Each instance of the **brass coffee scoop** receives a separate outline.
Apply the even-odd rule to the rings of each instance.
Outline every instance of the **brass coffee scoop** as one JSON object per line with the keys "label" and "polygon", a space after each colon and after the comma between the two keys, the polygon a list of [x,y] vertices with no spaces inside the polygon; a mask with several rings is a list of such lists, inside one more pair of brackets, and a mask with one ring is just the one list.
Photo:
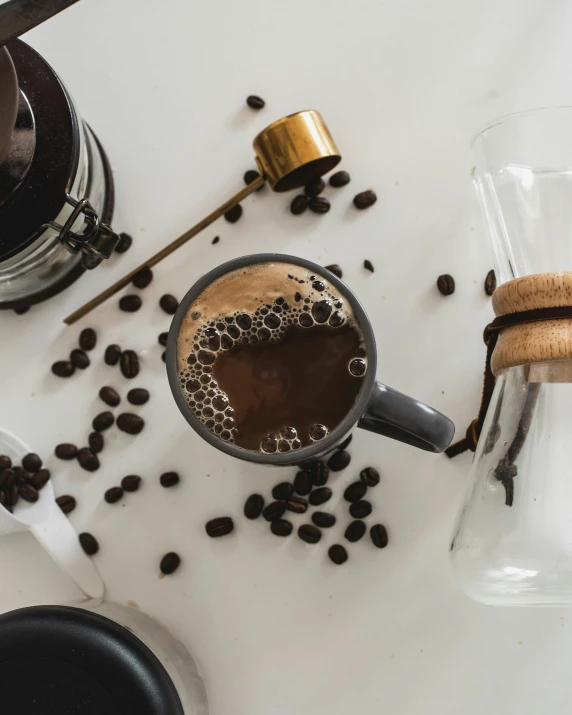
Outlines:
{"label": "brass coffee scoop", "polygon": [[267,181],[274,192],[283,192],[301,187],[307,182],[332,170],[342,159],[331,135],[320,114],[314,110],[305,110],[277,120],[257,135],[253,144],[260,176],[250,183],[194,226],[93,299],[67,317],[64,322],[71,325],[130,283],[135,274],[145,267],[151,268],[199,233],[260,187]]}

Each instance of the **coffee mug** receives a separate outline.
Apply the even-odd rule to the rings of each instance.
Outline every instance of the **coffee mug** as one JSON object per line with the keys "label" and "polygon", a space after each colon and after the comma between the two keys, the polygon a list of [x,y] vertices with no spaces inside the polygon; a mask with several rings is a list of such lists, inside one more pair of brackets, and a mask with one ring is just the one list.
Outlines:
{"label": "coffee mug", "polygon": [[[241,257],[222,264],[205,275],[190,289],[181,302],[171,324],[167,344],[166,364],[170,386],[179,409],[187,421],[200,436],[219,450],[237,458],[258,463],[277,465],[290,465],[321,457],[330,452],[348,435],[355,426],[380,434],[430,452],[439,453],[444,451],[452,441],[455,429],[453,422],[434,409],[383,384],[376,380],[377,352],[375,338],[369,319],[356,297],[344,283],[324,268],[302,258],[281,254],[268,253]],[[210,284],[229,273],[258,264],[286,264],[299,267],[329,283],[348,304],[359,327],[367,357],[367,371],[363,377],[360,389],[353,405],[342,420],[320,441],[303,446],[295,451],[268,453],[246,449],[221,438],[202,423],[188,404],[181,383],[177,351],[179,333],[184,319],[190,307]],[[240,301],[235,308],[240,309]]]}

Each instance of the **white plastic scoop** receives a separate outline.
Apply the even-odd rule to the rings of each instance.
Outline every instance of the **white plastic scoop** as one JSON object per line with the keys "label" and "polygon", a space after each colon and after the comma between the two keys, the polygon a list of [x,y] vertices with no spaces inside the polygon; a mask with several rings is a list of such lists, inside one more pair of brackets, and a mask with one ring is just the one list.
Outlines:
{"label": "white plastic scoop", "polygon": [[[36,503],[30,503],[20,499],[13,515],[0,505],[0,535],[14,532],[31,531],[50,556],[67,572],[85,594],[94,598],[102,598],[104,591],[104,585],[98,572],[92,561],[83,551],[79,543],[78,536],[70,521],[55,502],[52,484],[49,480],[40,492],[40,497]],[[32,451],[21,440],[8,431],[0,429],[0,453],[9,456],[15,463],[19,463],[23,457]]]}

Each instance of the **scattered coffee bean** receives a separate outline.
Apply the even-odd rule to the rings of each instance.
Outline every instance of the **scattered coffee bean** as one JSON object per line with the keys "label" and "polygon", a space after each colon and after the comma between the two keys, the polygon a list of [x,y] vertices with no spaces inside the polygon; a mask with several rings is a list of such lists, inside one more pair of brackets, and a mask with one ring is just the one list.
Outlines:
{"label": "scattered coffee bean", "polygon": [[327,487],[321,487],[314,490],[309,496],[309,503],[314,506],[318,506],[326,502],[330,499],[332,495],[332,491]]}
{"label": "scattered coffee bean", "polygon": [[367,491],[367,487],[365,483],[361,482],[355,482],[351,484],[345,489],[344,494],[344,499],[349,502],[355,502],[359,501],[363,498]]}
{"label": "scattered coffee bean", "polygon": [[223,215],[226,221],[232,224],[236,223],[240,219],[242,215],[243,211],[241,204],[236,204]]}
{"label": "scattered coffee bean", "polygon": [[313,212],[319,214],[325,214],[330,211],[331,206],[329,200],[326,198],[321,196],[317,196],[310,199],[308,203],[308,208]]}
{"label": "scattered coffee bean", "polygon": [[100,466],[99,460],[96,454],[90,449],[86,447],[82,447],[77,452],[77,459],[80,465],[84,470],[92,472],[97,470]]}
{"label": "scattered coffee bean", "polygon": [[377,548],[385,548],[388,543],[388,534],[386,529],[382,524],[378,524],[371,527],[370,532],[370,536],[373,543]]}
{"label": "scattered coffee bean", "polygon": [[166,472],[160,476],[160,483],[163,487],[168,488],[172,487],[179,483],[180,479],[179,475],[175,472]]}
{"label": "scattered coffee bean", "polygon": [[372,190],[367,190],[357,194],[353,199],[353,203],[356,208],[362,210],[370,207],[376,203],[377,199],[376,193]]}
{"label": "scattered coffee bean", "polygon": [[364,535],[366,531],[366,526],[364,522],[360,520],[355,520],[349,524],[345,531],[344,535],[346,539],[350,542],[356,542],[360,540]]}
{"label": "scattered coffee bean", "polygon": [[331,264],[325,267],[325,268],[336,276],[341,279],[343,274],[341,267],[337,264]]}
{"label": "scattered coffee bean", "polygon": [[168,336],[168,332],[162,332],[158,337],[158,342],[161,346],[166,347],[167,343]]}
{"label": "scattered coffee bean", "polygon": [[301,466],[303,470],[308,472],[314,486],[319,487],[323,486],[328,482],[329,476],[329,469],[326,463],[319,460],[311,460],[313,461],[304,462]]}
{"label": "scattered coffee bean", "polygon": [[379,484],[380,478],[379,472],[375,468],[371,467],[367,467],[360,472],[360,477],[361,481],[369,487],[373,487]]}
{"label": "scattered coffee bean", "polygon": [[145,423],[143,419],[138,415],[131,413],[121,413],[117,418],[117,427],[122,431],[131,435],[137,435],[143,430]]}
{"label": "scattered coffee bean", "polygon": [[99,394],[100,399],[109,406],[114,407],[119,406],[121,399],[117,391],[113,387],[105,386],[100,389]]}
{"label": "scattered coffee bean", "polygon": [[81,349],[77,348],[72,350],[70,354],[70,361],[74,367],[82,370],[87,368],[90,364],[90,360],[86,352]]}
{"label": "scattered coffee bean", "polygon": [[126,475],[121,481],[121,488],[126,492],[135,492],[139,489],[141,482],[141,477],[136,475]]}
{"label": "scattered coffee bean", "polygon": [[336,544],[330,547],[328,551],[328,555],[330,559],[334,564],[339,565],[345,563],[348,559],[348,554],[345,548],[342,545]]}
{"label": "scattered coffee bean", "polygon": [[52,373],[57,376],[63,378],[67,378],[73,375],[75,371],[74,365],[69,361],[62,361],[64,360],[53,363],[51,367]]}
{"label": "scattered coffee bean", "polygon": [[26,483],[30,483],[31,479],[31,475],[30,475],[20,466],[15,466],[11,469],[13,469],[15,476],[15,484],[20,485]]}
{"label": "scattered coffee bean", "polygon": [[101,432],[106,430],[111,427],[114,423],[115,419],[113,415],[110,411],[106,411],[99,414],[92,420],[92,424],[93,430],[97,432]]}
{"label": "scattered coffee bean", "polygon": [[297,532],[300,539],[310,544],[314,544],[319,542],[322,536],[320,529],[313,525],[305,524],[299,527]]}
{"label": "scattered coffee bean", "polygon": [[265,105],[265,101],[260,97],[255,95],[251,95],[247,97],[246,102],[249,107],[257,110],[262,109]]}
{"label": "scattered coffee bean", "polygon": [[22,467],[28,472],[33,474],[37,472],[42,466],[42,460],[37,454],[33,453],[28,453],[22,460]]}
{"label": "scattered coffee bean", "polygon": [[[259,171],[254,170],[249,170],[245,172],[243,178],[246,185],[251,183],[260,177]],[[263,183],[256,191],[260,191],[265,187]]]}
{"label": "scattered coffee bean", "polygon": [[[214,245],[215,245],[219,243],[220,239],[220,237],[218,236],[216,236],[212,239],[211,244]],[[256,190],[259,191],[260,189],[260,188]],[[262,186],[261,188],[263,188]]]}
{"label": "scattered coffee bean", "polygon": [[348,172],[341,170],[331,175],[329,179],[329,184],[335,188],[339,188],[344,186],[350,183],[350,176]]}
{"label": "scattered coffee bean", "polygon": [[55,499],[57,504],[60,508],[64,514],[69,514],[75,509],[77,504],[76,500],[73,496],[69,495],[63,495]]}
{"label": "scattered coffee bean", "polygon": [[145,288],[152,282],[153,278],[153,273],[150,268],[145,266],[138,271],[132,278],[132,283],[136,288],[141,289]]}
{"label": "scattered coffee bean", "polygon": [[162,360],[165,364],[166,362],[166,350],[162,352],[161,357]]}
{"label": "scattered coffee bean", "polygon": [[139,295],[132,294],[121,297],[119,301],[119,307],[121,311],[128,312],[135,312],[139,310],[142,304],[142,301]]}
{"label": "scattered coffee bean", "polygon": [[123,496],[123,489],[120,487],[113,487],[108,489],[105,493],[104,498],[107,503],[112,504],[118,502]]}
{"label": "scattered coffee bean", "polygon": [[133,379],[138,375],[140,367],[137,354],[132,350],[126,350],[122,352],[120,359],[120,368],[123,376],[129,379]]}
{"label": "scattered coffee bean", "polygon": [[305,195],[311,198],[317,197],[318,195],[322,193],[325,188],[325,182],[320,176],[306,183],[304,190]]}
{"label": "scattered coffee bean", "polygon": [[270,527],[271,530],[274,535],[282,537],[287,537],[292,533],[293,527],[292,523],[286,520],[282,519],[278,519],[271,522]]}
{"label": "scattered coffee bean", "polygon": [[372,273],[374,273],[374,267],[370,260],[366,259],[365,259],[363,264],[364,268]]}
{"label": "scattered coffee bean", "polygon": [[24,500],[28,502],[33,503],[37,502],[39,498],[38,490],[34,488],[31,484],[23,483],[18,488],[18,495]]}
{"label": "scattered coffee bean", "polygon": [[234,524],[232,518],[228,517],[221,517],[210,520],[205,526],[206,532],[210,537],[214,538],[230,534],[234,528]]}
{"label": "scattered coffee bean", "polygon": [[119,241],[115,247],[115,251],[120,254],[125,252],[131,247],[133,240],[131,236],[124,232],[119,234]]}
{"label": "scattered coffee bean", "polygon": [[308,206],[308,197],[305,195],[296,195],[292,200],[290,206],[290,210],[293,215],[299,215],[303,213],[307,210]]}
{"label": "scattered coffee bean", "polygon": [[88,438],[88,444],[90,449],[95,453],[99,453],[103,450],[104,444],[104,440],[103,435],[99,432],[91,432]]}
{"label": "scattered coffee bean", "polygon": [[452,276],[448,274],[443,274],[438,277],[437,282],[437,287],[440,293],[445,296],[453,294],[455,290],[455,282]]}
{"label": "scattered coffee bean", "polygon": [[166,575],[170,575],[174,573],[179,567],[181,563],[181,558],[177,553],[173,552],[169,552],[162,557],[160,564],[160,570],[162,574]]}
{"label": "scattered coffee bean", "polygon": [[341,471],[347,467],[351,461],[351,457],[350,453],[344,450],[338,450],[329,458],[328,462],[328,466],[331,471],[336,472]]}
{"label": "scattered coffee bean", "polygon": [[297,497],[293,496],[285,502],[286,509],[291,512],[299,514],[305,513],[308,508],[308,504],[307,500]]}
{"label": "scattered coffee bean", "polygon": [[338,451],[339,450],[346,450],[353,438],[353,434],[350,434],[344,441],[337,446]]}
{"label": "scattered coffee bean", "polygon": [[350,504],[349,511],[350,515],[355,519],[362,519],[366,517],[371,514],[372,510],[372,506],[370,502],[365,500],[360,500]]}
{"label": "scattered coffee bean", "polygon": [[162,310],[166,313],[170,315],[174,315],[177,310],[179,303],[177,299],[171,294],[164,294],[160,299],[159,304]]}
{"label": "scattered coffee bean", "polygon": [[105,351],[104,358],[104,362],[108,365],[112,366],[116,365],[119,361],[122,353],[120,346],[115,344],[112,344],[107,347]]}
{"label": "scattered coffee bean", "polygon": [[492,295],[496,289],[497,284],[496,277],[494,270],[490,270],[487,275],[485,280],[484,285],[485,292],[487,296],[492,296]]}
{"label": "scattered coffee bean", "polygon": [[22,305],[14,308],[14,313],[18,315],[22,315],[28,312],[31,306],[27,305]]}
{"label": "scattered coffee bean", "polygon": [[310,492],[312,488],[312,480],[310,474],[306,471],[299,471],[296,475],[294,481],[294,491],[298,494],[302,496],[307,496]]}
{"label": "scattered coffee bean", "polygon": [[319,527],[324,528],[329,528],[335,525],[336,521],[336,517],[332,514],[324,512],[319,511],[315,511],[311,517],[314,524]]}
{"label": "scattered coffee bean", "polygon": [[84,533],[79,534],[79,541],[82,548],[86,554],[91,556],[96,554],[99,550],[99,545],[97,541],[93,535],[87,532],[82,532]]}
{"label": "scattered coffee bean", "polygon": [[72,460],[76,458],[77,454],[77,447],[70,443],[63,443],[56,446],[55,451],[55,456],[63,460]]}
{"label": "scattered coffee bean", "polygon": [[138,405],[142,405],[146,403],[149,399],[149,393],[147,389],[141,388],[134,388],[129,391],[127,395],[127,399],[131,404]]}
{"label": "scattered coffee bean", "polygon": [[288,482],[283,482],[278,484],[274,487],[272,491],[272,495],[275,500],[286,500],[290,498],[293,494],[294,488],[292,484]]}
{"label": "scattered coffee bean", "polygon": [[45,468],[42,468],[35,473],[32,478],[30,482],[35,489],[40,490],[45,486],[50,479],[51,474],[49,470]]}
{"label": "scattered coffee bean", "polygon": [[6,455],[0,455],[0,471],[6,469],[10,468],[12,466],[12,462],[11,458]]}
{"label": "scattered coffee bean", "polygon": [[0,473],[0,488],[3,490],[7,490],[11,488],[15,483],[16,477],[14,469],[10,468],[4,468]]}
{"label": "scattered coffee bean", "polygon": [[6,494],[7,505],[14,506],[18,503],[20,496],[19,489],[16,485],[12,485],[10,489]]}
{"label": "scattered coffee bean", "polygon": [[252,520],[258,518],[261,514],[264,508],[264,499],[261,495],[257,494],[251,494],[246,501],[244,507],[244,514],[247,518]]}
{"label": "scattered coffee bean", "polygon": [[274,501],[268,505],[263,509],[262,514],[265,520],[269,521],[273,521],[280,518],[284,515],[286,508],[285,503],[280,501]]}
{"label": "scattered coffee bean", "polygon": [[97,336],[95,331],[91,328],[86,328],[81,331],[79,338],[79,345],[82,350],[86,351],[90,351],[95,348],[97,341]]}

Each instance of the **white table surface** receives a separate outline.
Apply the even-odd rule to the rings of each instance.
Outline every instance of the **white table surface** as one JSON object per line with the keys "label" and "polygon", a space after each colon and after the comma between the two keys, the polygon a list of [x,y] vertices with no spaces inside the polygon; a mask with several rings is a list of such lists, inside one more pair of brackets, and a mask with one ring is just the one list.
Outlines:
{"label": "white table surface", "polygon": [[[336,480],[336,496],[368,463],[379,467],[383,481],[371,494],[377,516],[389,528],[391,546],[378,552],[366,540],[351,547],[346,567],[335,568],[325,556],[329,542],[341,538],[342,524],[318,546],[275,539],[262,525],[238,518],[235,537],[214,541],[204,534],[204,521],[220,514],[240,515],[244,497],[295,473],[241,464],[216,452],[189,429],[171,399],[156,337],[170,322],[156,304],[167,290],[181,297],[199,276],[222,261],[247,253],[281,249],[326,264],[337,261],[370,314],[378,338],[380,379],[441,409],[457,422],[459,436],[477,410],[484,356],[480,332],[492,313],[481,284],[491,265],[490,251],[471,186],[469,139],[491,119],[506,113],[543,105],[572,103],[570,5],[559,0],[434,0],[361,0],[217,1],[85,0],[25,37],[58,70],[111,156],[117,191],[116,229],[132,232],[135,246],[58,297],[21,316],[0,314],[2,390],[0,424],[14,431],[48,459],[57,493],[74,493],[79,503],[71,519],[78,530],[91,530],[102,543],[96,561],[113,601],[133,602],[168,625],[191,650],[206,680],[212,715],[332,715],[388,713],[410,715],[557,714],[570,712],[571,612],[564,609],[506,610],[472,604],[456,587],[448,563],[448,543],[467,482],[470,455],[452,462],[361,431],[353,438],[351,466]],[[327,190],[333,209],[325,216],[288,214],[289,195],[272,195],[268,189],[246,200],[240,223],[219,222],[158,267],[139,314],[120,314],[115,298],[76,327],[64,327],[61,318],[187,228],[242,185],[242,173],[253,165],[251,143],[255,134],[274,119],[309,106],[321,110],[341,149],[353,183],[340,191]],[[0,539],[0,609],[77,599],[79,593],[28,534]],[[64,440],[84,444],[92,417],[103,408],[96,391],[106,382],[125,392],[135,384],[150,388],[153,399],[140,410],[148,425],[136,439],[112,430],[99,472],[92,475],[53,458],[54,445]],[[51,376],[49,366],[75,346],[80,327],[95,326],[100,337],[91,368],[67,381]],[[112,341],[137,350],[142,358],[141,376],[131,384],[102,363],[103,348]],[[130,472],[146,480],[141,491],[110,507],[102,493]],[[180,551],[184,564],[173,577],[158,579],[158,560],[168,550]],[[350,206],[354,192],[373,187],[380,197],[374,208],[359,213]],[[435,278],[444,271],[455,275],[457,291],[446,299],[436,293]],[[182,473],[182,485],[167,491],[158,486],[158,474],[171,468]],[[249,93],[261,94],[268,104],[258,113],[244,107]],[[375,264],[374,276],[362,270],[364,257]]]}

